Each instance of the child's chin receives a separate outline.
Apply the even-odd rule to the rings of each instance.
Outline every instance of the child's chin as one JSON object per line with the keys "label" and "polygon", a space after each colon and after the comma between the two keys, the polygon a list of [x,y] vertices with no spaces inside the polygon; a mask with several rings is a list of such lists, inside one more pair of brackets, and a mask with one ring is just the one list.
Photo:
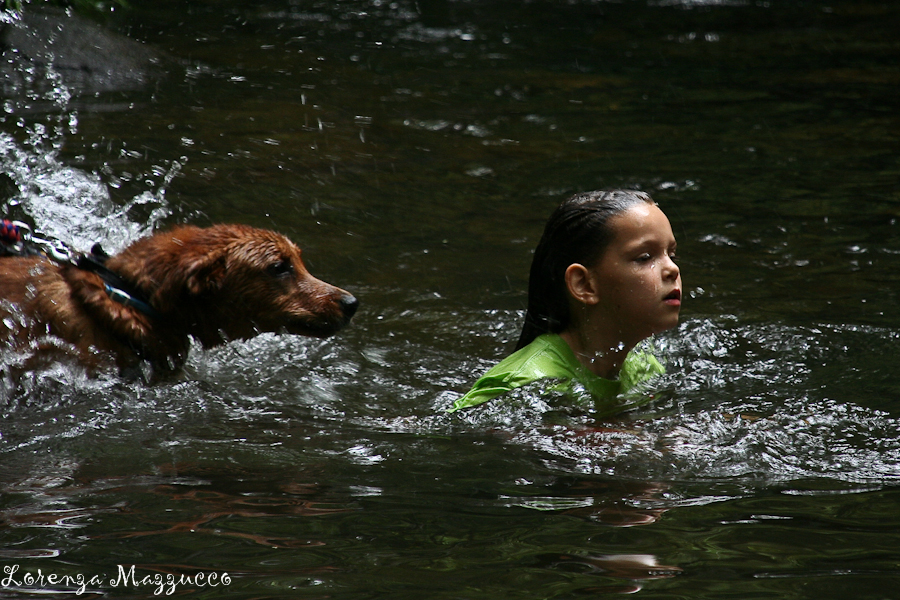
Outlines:
{"label": "child's chin", "polygon": [[654,334],[664,333],[662,332],[668,331],[677,327],[679,322],[677,316],[673,319],[668,319],[659,325]]}

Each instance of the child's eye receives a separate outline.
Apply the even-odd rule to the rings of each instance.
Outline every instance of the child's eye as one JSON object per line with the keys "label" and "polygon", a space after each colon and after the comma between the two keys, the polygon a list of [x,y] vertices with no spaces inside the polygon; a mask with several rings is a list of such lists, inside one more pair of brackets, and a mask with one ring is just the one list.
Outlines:
{"label": "child's eye", "polygon": [[639,255],[636,259],[637,262],[641,263],[648,262],[652,257],[650,253],[646,253]]}

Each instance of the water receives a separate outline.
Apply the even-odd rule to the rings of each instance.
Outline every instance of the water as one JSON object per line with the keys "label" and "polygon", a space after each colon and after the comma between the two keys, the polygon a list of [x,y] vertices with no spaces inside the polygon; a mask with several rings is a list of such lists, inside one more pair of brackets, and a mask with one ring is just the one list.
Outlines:
{"label": "water", "polygon": [[[0,524],[1,593],[147,597],[168,592],[234,598],[577,598],[626,594],[664,598],[890,598],[896,594],[900,539],[900,408],[893,360],[900,330],[896,307],[899,260],[896,23],[898,8],[889,2],[363,2],[229,2],[139,2],[96,17],[108,28],[146,43],[161,68],[145,87],[89,90],[64,69],[16,62],[17,84],[4,83],[0,160],[3,210],[81,248],[99,240],[112,249],[170,224],[236,221],[279,230],[298,242],[313,273],[358,295],[363,305],[349,328],[327,341],[268,335],[211,350],[194,349],[182,377],[153,387],[61,363],[14,380],[5,373],[23,357],[0,353]],[[442,412],[478,375],[511,350],[520,329],[531,252],[554,202],[575,190],[634,185],[650,192],[673,221],[687,291],[681,327],[652,341],[669,367],[650,404],[610,421],[530,393],[454,417]],[[228,573],[228,584],[164,586],[166,575],[190,576]],[[22,575],[41,570],[44,583],[28,585]],[[137,578],[121,582],[119,565]],[[48,573],[71,578],[51,585]]]}

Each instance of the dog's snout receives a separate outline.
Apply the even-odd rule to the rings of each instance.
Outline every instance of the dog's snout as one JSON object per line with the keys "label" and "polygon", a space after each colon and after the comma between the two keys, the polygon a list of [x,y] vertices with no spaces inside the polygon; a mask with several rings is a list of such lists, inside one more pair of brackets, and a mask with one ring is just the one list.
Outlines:
{"label": "dog's snout", "polygon": [[347,293],[342,295],[338,302],[342,309],[347,319],[352,317],[358,309],[359,303],[358,299],[351,294]]}

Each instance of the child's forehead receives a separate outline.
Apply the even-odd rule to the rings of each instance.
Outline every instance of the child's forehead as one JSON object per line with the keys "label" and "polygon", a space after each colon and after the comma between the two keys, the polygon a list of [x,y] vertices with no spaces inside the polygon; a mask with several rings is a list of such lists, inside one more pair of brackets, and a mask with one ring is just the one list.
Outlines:
{"label": "child's forehead", "polygon": [[646,203],[632,206],[610,219],[609,225],[613,233],[613,239],[618,242],[639,241],[660,236],[674,241],[674,235],[668,219],[658,205]]}

